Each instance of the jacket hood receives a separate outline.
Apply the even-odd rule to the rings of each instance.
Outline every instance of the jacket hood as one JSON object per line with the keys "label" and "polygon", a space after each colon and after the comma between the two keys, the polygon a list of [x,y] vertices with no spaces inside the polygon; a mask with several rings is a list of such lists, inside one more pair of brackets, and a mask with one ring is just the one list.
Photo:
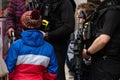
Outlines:
{"label": "jacket hood", "polygon": [[23,42],[23,44],[30,46],[36,47],[39,46],[43,45],[45,41],[44,40],[43,35],[40,31],[36,30],[27,30],[21,33],[21,37],[22,35],[21,39]]}

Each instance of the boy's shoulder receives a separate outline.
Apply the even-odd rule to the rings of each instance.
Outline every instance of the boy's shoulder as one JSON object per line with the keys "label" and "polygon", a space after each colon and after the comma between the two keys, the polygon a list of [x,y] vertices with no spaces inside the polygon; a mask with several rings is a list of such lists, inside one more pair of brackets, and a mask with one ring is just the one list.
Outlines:
{"label": "boy's shoulder", "polygon": [[53,48],[53,45],[50,43],[46,41],[45,40],[45,45],[51,48]]}

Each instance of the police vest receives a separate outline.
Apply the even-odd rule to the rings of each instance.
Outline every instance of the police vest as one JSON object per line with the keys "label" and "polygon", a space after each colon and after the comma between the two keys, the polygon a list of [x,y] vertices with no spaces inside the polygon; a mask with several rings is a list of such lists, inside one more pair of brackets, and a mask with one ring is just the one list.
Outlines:
{"label": "police vest", "polygon": [[[115,2],[110,1],[110,2],[107,3],[103,5],[98,6],[94,13],[93,14],[90,21],[93,23],[92,26],[93,24],[92,28],[92,32],[94,35],[94,37],[98,37],[100,34],[96,31],[97,27],[95,27],[100,25],[98,25],[100,20],[102,17],[102,15],[103,17],[105,13],[110,10],[120,10],[120,4],[119,4]],[[98,52],[99,53],[94,55],[102,55],[100,56],[106,55],[120,55],[120,54],[118,54],[119,52],[119,45],[115,42],[119,42],[120,37],[119,39],[120,35],[118,34],[117,33],[111,41],[111,43],[115,43],[116,44],[112,44],[108,43],[108,45],[113,45],[111,46],[107,46],[107,49],[104,48]]]}

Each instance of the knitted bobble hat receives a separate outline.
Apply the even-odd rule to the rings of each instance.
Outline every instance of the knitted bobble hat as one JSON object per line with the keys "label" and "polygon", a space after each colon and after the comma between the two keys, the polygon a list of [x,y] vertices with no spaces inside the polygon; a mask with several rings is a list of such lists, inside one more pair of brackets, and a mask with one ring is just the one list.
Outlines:
{"label": "knitted bobble hat", "polygon": [[21,22],[23,26],[23,29],[36,29],[40,28],[41,24],[41,14],[39,10],[30,10],[32,11],[27,11],[24,13],[23,14],[21,17]]}

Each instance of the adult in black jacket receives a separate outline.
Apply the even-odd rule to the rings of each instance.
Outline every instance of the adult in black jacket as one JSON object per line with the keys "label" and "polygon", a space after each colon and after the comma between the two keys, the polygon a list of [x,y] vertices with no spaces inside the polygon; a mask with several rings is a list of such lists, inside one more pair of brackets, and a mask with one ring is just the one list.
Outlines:
{"label": "adult in black jacket", "polygon": [[57,80],[65,80],[65,76],[64,67],[66,56],[67,51],[68,41],[70,37],[70,35],[74,30],[75,21],[74,18],[74,11],[72,7],[72,5],[69,0],[50,0],[51,2],[51,7],[50,9],[51,13],[49,13],[49,16],[47,18],[49,22],[50,22],[48,26],[49,28],[49,29],[46,33],[44,29],[43,31],[45,32],[43,32],[45,36],[45,39],[49,42],[54,46],[55,51],[58,61],[59,68],[58,71],[58,75]]}
{"label": "adult in black jacket", "polygon": [[[92,63],[91,67],[90,78],[89,80],[119,80],[120,76],[120,19],[120,1],[118,0],[104,0],[99,6],[97,9],[98,15],[99,13],[98,17],[96,14],[96,18],[98,19],[95,19],[94,23],[96,27],[95,31],[96,35],[96,39],[94,40],[92,44],[88,49],[84,49],[83,52],[83,57],[86,58],[92,57]],[[99,16],[100,14],[101,16]],[[101,14],[102,12],[102,15]]]}

